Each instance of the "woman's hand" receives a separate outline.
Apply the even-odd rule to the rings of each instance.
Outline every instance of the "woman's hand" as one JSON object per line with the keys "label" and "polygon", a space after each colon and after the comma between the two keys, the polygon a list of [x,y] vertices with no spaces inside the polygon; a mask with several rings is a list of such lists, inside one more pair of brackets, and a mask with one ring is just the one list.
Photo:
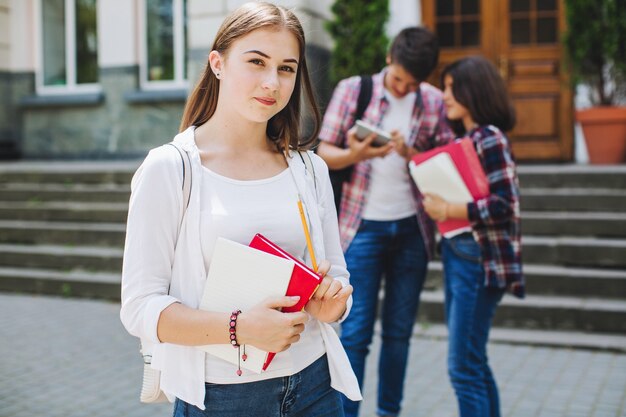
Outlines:
{"label": "woman's hand", "polygon": [[351,285],[343,287],[341,282],[327,275],[331,265],[326,259],[319,264],[318,273],[322,278],[319,286],[305,307],[306,311],[320,321],[328,323],[335,322],[342,316],[346,309],[347,300],[352,293],[353,289]]}
{"label": "woman's hand", "polygon": [[449,203],[445,200],[439,196],[435,194],[425,193],[423,202],[426,213],[434,220],[440,222],[445,221],[448,217],[448,209]]}
{"label": "woman's hand", "polygon": [[239,344],[249,344],[266,351],[273,352],[280,352],[286,350],[294,343],[298,341],[308,319],[307,314],[303,312],[285,313],[278,311],[279,308],[292,306],[298,302],[299,297],[282,296],[268,299],[250,309],[239,314],[236,327],[237,340]]}

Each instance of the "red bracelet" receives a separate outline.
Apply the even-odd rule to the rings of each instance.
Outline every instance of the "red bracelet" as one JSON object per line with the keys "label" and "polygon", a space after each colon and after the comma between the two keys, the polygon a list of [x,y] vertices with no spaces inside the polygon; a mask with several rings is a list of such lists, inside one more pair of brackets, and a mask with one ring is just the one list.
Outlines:
{"label": "red bracelet", "polygon": [[231,345],[236,348],[240,346],[237,341],[236,332],[236,327],[238,316],[241,312],[241,310],[235,310],[231,313],[229,325],[230,341]]}
{"label": "red bracelet", "polygon": [[230,342],[233,347],[238,349],[238,368],[236,372],[237,376],[242,376],[242,372],[240,364],[241,358],[244,362],[247,358],[245,351],[245,344],[243,347],[243,355],[240,354],[240,345],[237,340],[236,333],[236,326],[238,317],[241,312],[242,311],[237,309],[232,312],[230,317],[229,326]]}

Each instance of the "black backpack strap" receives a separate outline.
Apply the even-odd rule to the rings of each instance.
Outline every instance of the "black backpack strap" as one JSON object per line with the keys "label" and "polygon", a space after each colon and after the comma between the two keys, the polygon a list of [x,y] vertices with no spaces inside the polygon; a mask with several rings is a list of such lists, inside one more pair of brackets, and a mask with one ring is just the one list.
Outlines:
{"label": "black backpack strap", "polygon": [[[354,116],[353,123],[362,118],[372,98],[373,82],[371,75],[362,75],[360,78],[360,86],[356,109]],[[338,214],[341,204],[343,184],[350,181],[354,167],[354,164],[339,170],[330,170],[329,172],[335,200],[335,204]],[[346,147],[346,138],[344,134],[342,143],[338,146],[342,147]]]}
{"label": "black backpack strap", "polygon": [[[373,81],[371,75],[360,75],[360,86],[356,109],[354,114],[354,118],[353,122],[362,118],[371,100],[373,88]],[[341,147],[345,147],[345,136]]]}
{"label": "black backpack strap", "polygon": [[372,75],[360,75],[361,81],[360,88],[357,102],[357,106],[355,114],[355,121],[362,118],[371,100],[373,87]]}

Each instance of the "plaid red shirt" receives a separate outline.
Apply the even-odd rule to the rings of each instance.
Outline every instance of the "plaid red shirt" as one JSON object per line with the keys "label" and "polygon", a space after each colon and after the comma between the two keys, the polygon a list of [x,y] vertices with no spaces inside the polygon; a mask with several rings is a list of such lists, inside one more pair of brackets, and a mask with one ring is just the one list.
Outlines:
{"label": "plaid red shirt", "polygon": [[473,233],[481,247],[482,257],[485,273],[485,286],[506,288],[518,297],[523,298],[525,294],[525,286],[522,272],[519,188],[515,162],[506,136],[495,126],[480,126],[467,134],[473,141],[479,158],[489,181],[490,196],[468,204],[468,217],[472,225]]}
{"label": "plaid red shirt", "polygon": [[[448,143],[454,139],[454,134],[446,123],[441,91],[427,83],[421,83],[416,97],[416,101],[410,123],[410,135],[407,139],[408,144],[421,152]],[[333,145],[341,146],[346,143],[346,133],[355,123],[354,119],[360,87],[360,77],[356,76],[341,81],[337,86],[325,114],[319,138]],[[370,181],[371,161],[367,160],[356,164],[350,182],[344,185],[339,222],[341,240],[344,251],[349,247],[361,223],[363,210],[368,193]],[[362,118],[375,126],[380,126],[389,105],[384,93],[383,79],[387,69],[383,69],[380,73],[373,75],[372,98]],[[412,182],[413,194],[420,228],[428,253],[431,258],[434,253],[434,225],[423,209],[421,194]]]}

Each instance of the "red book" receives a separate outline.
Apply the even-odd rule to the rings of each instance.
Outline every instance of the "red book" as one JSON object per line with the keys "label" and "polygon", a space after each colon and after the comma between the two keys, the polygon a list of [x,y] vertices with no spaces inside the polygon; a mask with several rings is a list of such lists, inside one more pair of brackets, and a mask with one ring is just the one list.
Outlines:
{"label": "red book", "polygon": [[[288,259],[293,260],[295,263],[291,278],[286,293],[287,296],[300,296],[300,300],[294,306],[281,308],[283,312],[295,312],[303,310],[319,285],[321,278],[318,274],[301,261],[297,259],[261,234],[256,234],[248,246],[273,255]],[[265,371],[271,362],[276,353],[269,352],[265,363],[262,369]]]}
{"label": "red book", "polygon": [[[452,161],[454,165],[473,201],[483,198],[489,195],[489,183],[476,152],[471,138],[463,138],[447,145],[439,147],[417,155],[412,158],[411,164],[419,165],[425,163],[434,157],[443,153],[447,153]],[[460,219],[453,219],[437,223],[438,228],[441,235],[453,235],[455,231],[470,229],[470,225],[469,221]],[[437,190],[426,190],[435,194],[438,194]]]}

